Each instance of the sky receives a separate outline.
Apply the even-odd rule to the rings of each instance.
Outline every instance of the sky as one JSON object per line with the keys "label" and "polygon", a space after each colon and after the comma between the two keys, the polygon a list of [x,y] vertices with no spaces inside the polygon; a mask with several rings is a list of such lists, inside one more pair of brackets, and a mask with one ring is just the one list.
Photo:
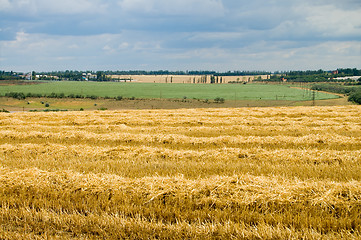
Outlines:
{"label": "sky", "polygon": [[25,0],[0,0],[0,70],[26,71],[101,70],[157,70],[184,71],[189,70],[236,71],[253,71],[326,70],[341,68],[361,68],[361,0],[190,0]]}

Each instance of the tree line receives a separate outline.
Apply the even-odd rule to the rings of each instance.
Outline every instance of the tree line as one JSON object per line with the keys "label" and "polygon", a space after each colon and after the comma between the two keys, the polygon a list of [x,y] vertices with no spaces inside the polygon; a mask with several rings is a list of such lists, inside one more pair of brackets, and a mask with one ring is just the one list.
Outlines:
{"label": "tree line", "polygon": [[0,71],[0,80],[19,80],[22,78],[19,75],[23,74],[21,72],[21,74],[11,71]]}
{"label": "tree line", "polygon": [[[194,71],[173,71],[163,70],[151,71],[139,70],[117,71],[85,71],[69,70],[63,71],[41,72],[37,72],[33,71],[31,75],[34,81],[36,75],[40,75],[42,80],[53,80],[55,76],[60,80],[64,80],[81,81],[85,79],[83,73],[95,75],[97,76],[91,80],[94,81],[112,81],[106,76],[113,75],[195,75],[219,77],[226,76],[243,76],[266,75],[272,75],[268,81],[279,81],[282,79],[286,79],[291,82],[326,82],[333,81],[334,78],[352,76],[361,76],[361,70],[354,68],[340,68],[334,71],[315,70],[299,71],[282,71],[284,72],[277,71],[273,73],[265,71],[229,71],[225,72],[207,71],[198,70]],[[0,80],[13,80],[24,79],[24,74],[11,71],[0,71]]]}

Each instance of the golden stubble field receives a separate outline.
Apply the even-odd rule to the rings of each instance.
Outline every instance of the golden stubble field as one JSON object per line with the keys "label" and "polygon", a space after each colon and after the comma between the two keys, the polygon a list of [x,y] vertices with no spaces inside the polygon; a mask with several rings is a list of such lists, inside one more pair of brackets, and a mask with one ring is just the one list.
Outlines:
{"label": "golden stubble field", "polygon": [[361,233],[361,106],[339,106],[335,107],[318,107],[211,109],[145,110],[45,113],[0,113],[0,239],[321,239],[360,239]]}

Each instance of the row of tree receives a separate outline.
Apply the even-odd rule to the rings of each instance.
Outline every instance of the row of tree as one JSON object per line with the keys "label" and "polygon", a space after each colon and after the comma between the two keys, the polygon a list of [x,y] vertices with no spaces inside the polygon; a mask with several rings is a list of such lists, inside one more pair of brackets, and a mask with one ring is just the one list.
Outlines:
{"label": "row of tree", "polygon": [[22,78],[19,75],[23,74],[21,72],[21,74],[11,71],[10,72],[6,71],[0,71],[0,80],[18,80]]}
{"label": "row of tree", "polygon": [[338,68],[337,70],[333,71],[325,71],[321,69],[317,70],[296,71],[277,71],[273,73],[276,75],[295,76],[301,76],[320,75],[332,75],[336,77],[349,76],[361,76],[361,69],[353,68]]}
{"label": "row of tree", "polygon": [[312,71],[296,71],[280,72],[276,72],[270,76],[269,81],[282,81],[284,80],[288,82],[342,82],[340,81],[346,82],[350,81],[347,79],[341,80],[336,78],[342,77],[361,76],[361,70],[348,68],[343,69],[341,68],[334,71],[326,71],[322,70]]}
{"label": "row of tree", "polygon": [[[221,81],[220,77],[225,76],[243,76],[266,75],[271,75],[270,81],[279,81],[282,79],[287,79],[287,81],[296,82],[326,82],[331,81],[335,78],[349,76],[361,76],[361,70],[354,68],[340,68],[335,71],[325,71],[321,69],[315,71],[311,70],[303,71],[294,71],[276,72],[272,74],[270,72],[260,71],[231,71],[223,72],[207,71],[170,71],[166,70],[150,71],[137,70],[123,71],[78,71],[68,70],[64,71],[42,72],[36,73],[34,70],[31,74],[34,80],[36,75],[42,76],[44,80],[48,80],[45,76],[49,76],[49,80],[53,80],[56,77],[61,80],[68,80],[79,81],[84,80],[84,73],[89,74],[96,75],[96,78],[91,79],[95,81],[108,81],[112,80],[106,76],[111,75],[191,75],[212,76],[211,83],[216,83],[217,81]],[[0,80],[10,80],[23,79],[23,73],[0,71]],[[201,82],[207,82],[203,78]]]}

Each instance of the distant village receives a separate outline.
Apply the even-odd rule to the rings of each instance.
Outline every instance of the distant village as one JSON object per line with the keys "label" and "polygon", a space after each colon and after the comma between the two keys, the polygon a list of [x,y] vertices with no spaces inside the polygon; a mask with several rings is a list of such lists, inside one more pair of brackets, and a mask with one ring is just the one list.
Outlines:
{"label": "distant village", "polygon": [[315,71],[299,71],[277,72],[272,73],[259,71],[250,72],[244,71],[230,71],[222,73],[211,71],[180,71],[174,72],[158,70],[160,71],[96,71],[98,72],[88,71],[84,72],[78,71],[63,71],[39,73],[34,71],[25,73],[0,71],[0,80],[42,80],[65,81],[100,81],[123,82],[143,82],[166,83],[247,83],[255,81],[278,82],[343,82],[360,81],[361,77],[361,70],[347,68],[328,71],[319,70]]}

